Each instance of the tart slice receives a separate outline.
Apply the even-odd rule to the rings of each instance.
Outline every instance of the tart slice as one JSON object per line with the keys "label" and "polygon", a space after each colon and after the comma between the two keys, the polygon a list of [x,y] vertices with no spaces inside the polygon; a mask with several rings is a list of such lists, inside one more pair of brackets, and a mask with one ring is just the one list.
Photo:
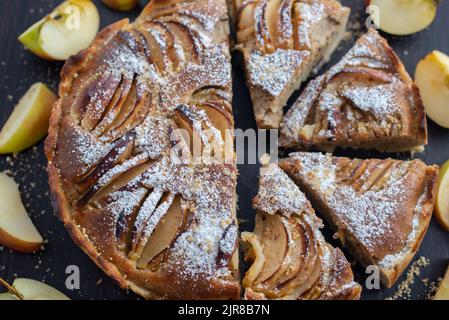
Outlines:
{"label": "tart slice", "polygon": [[[70,58],[65,64],[59,89],[60,97],[53,110],[46,150],[50,183],[54,208],[75,241],[103,270],[124,288],[129,288],[148,299],[240,299],[240,289],[238,278],[238,231],[236,215],[236,181],[237,171],[234,153],[226,155],[225,150],[233,150],[232,138],[225,141],[225,133],[233,135],[231,76],[227,6],[225,0],[172,1],[152,0],[135,22],[121,20],[101,31],[91,47]],[[216,157],[192,159],[191,144],[200,145],[201,151],[209,150]]]}
{"label": "tart slice", "polygon": [[334,248],[325,241],[320,231],[322,224],[321,220],[316,217],[314,211],[305,196],[288,176],[276,164],[271,164],[261,169],[259,192],[253,202],[257,213],[254,233],[242,233],[242,239],[251,245],[246,255],[246,259],[252,263],[243,280],[243,286],[245,290],[245,298],[250,300],[265,299],[358,299],[362,288],[353,281],[353,274],[350,266],[342,252],[338,249]]}
{"label": "tart slice", "polygon": [[331,54],[335,50],[343,36],[349,16],[350,9],[341,5],[338,1],[332,0],[256,0],[252,1],[238,0],[233,0],[233,12],[237,33],[237,47],[243,54],[248,86],[252,101],[256,120],[258,128],[278,128],[282,119],[283,109],[291,95],[309,75],[314,68],[329,60]]}
{"label": "tart slice", "polygon": [[426,166],[421,160],[403,161],[389,159],[383,160],[373,159],[365,160],[333,157],[329,154],[313,153],[295,153],[280,161],[280,166],[288,173],[307,195],[316,209],[335,227],[337,237],[363,265],[375,265],[379,268],[382,283],[387,287],[391,287],[401,274],[417,251],[428,227],[434,205],[438,172],[438,166]]}
{"label": "tart slice", "polygon": [[362,36],[342,60],[323,75],[311,81],[286,115],[281,126],[280,145],[285,148],[293,148],[304,150],[311,148],[324,151],[331,151],[338,147],[347,147],[379,150],[387,152],[408,151],[422,151],[427,141],[427,129],[424,108],[419,92],[399,58],[376,30],[372,29]]}

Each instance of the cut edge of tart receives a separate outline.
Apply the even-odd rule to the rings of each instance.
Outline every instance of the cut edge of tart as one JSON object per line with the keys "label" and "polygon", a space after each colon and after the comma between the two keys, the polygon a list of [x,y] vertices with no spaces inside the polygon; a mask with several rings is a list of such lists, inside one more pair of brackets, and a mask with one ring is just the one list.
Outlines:
{"label": "cut edge of tart", "polygon": [[389,159],[371,159],[365,160],[334,157],[329,154],[297,152],[280,161],[280,165],[304,191],[318,212],[324,216],[335,229],[335,235],[363,266],[374,265],[379,268],[382,283],[387,287],[391,287],[399,277],[416,253],[425,234],[431,218],[435,201],[436,185],[438,177],[438,166],[427,166],[421,160],[405,161]]}

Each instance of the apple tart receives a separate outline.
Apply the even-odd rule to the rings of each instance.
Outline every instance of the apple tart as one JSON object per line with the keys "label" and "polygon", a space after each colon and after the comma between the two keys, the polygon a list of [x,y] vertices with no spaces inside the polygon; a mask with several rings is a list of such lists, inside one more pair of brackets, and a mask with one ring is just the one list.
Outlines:
{"label": "apple tart", "polygon": [[242,239],[251,245],[246,254],[246,258],[251,264],[243,280],[243,285],[245,289],[245,298],[250,300],[269,299],[309,300],[314,299],[356,299],[360,297],[361,287],[353,279],[353,274],[350,265],[343,254],[338,248],[334,248],[325,241],[320,231],[322,224],[321,220],[317,218],[311,205],[304,195],[289,177],[276,164],[271,164],[261,169],[259,191],[253,203],[257,213],[254,233],[242,232]]}
{"label": "apple tart", "polygon": [[331,54],[337,47],[344,33],[350,12],[349,8],[342,6],[338,1],[332,0],[233,0],[233,14],[236,25],[238,49],[242,52],[247,76],[247,82],[253,105],[257,126],[261,128],[278,128],[282,119],[283,109],[291,95],[309,75],[314,68],[329,60]]}
{"label": "apple tart", "polygon": [[280,146],[287,148],[295,148],[301,150],[313,149],[332,152],[336,147],[347,147],[379,150],[388,152],[407,151],[422,151],[427,143],[427,129],[424,108],[419,92],[399,58],[376,30],[371,29],[357,41],[355,45],[339,62],[323,75],[311,81],[283,119],[280,135]]}
{"label": "apple tart", "polygon": [[93,261],[124,288],[129,288],[148,299],[237,299],[241,296],[238,275],[238,229],[236,217],[236,180],[237,172],[234,153],[225,161],[191,161],[173,156],[190,147],[193,136],[198,136],[203,150],[210,148],[211,138],[205,135],[206,130],[213,135],[215,143],[224,143],[226,130],[232,132],[233,126],[228,14],[226,0],[172,1],[152,0],[134,23],[122,20],[102,30],[91,46],[68,60],[61,73],[60,98],[53,109],[46,147],[52,201],[56,211],[77,244],[91,257]]}
{"label": "apple tart", "polygon": [[428,227],[433,210],[439,168],[435,166],[427,166],[421,160],[405,161],[389,159],[382,160],[376,159],[361,160],[342,157],[334,157],[329,154],[297,152],[280,161],[280,165],[294,180],[306,194],[314,206],[331,224],[336,230],[336,236],[363,265],[374,265],[378,267],[382,283],[387,287],[391,287],[401,274],[417,251]]}

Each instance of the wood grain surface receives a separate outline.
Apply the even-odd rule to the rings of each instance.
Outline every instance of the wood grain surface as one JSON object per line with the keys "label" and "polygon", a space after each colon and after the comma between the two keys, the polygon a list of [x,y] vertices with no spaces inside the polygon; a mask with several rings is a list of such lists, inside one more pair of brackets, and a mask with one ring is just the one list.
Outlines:
{"label": "wood grain surface", "polygon": [[[37,227],[47,241],[45,249],[35,254],[26,255],[13,252],[6,248],[0,247],[0,276],[12,282],[15,277],[27,277],[43,281],[59,289],[73,299],[138,299],[136,295],[121,289],[98,268],[94,264],[72,241],[62,225],[56,217],[50,204],[46,170],[46,160],[43,153],[43,143],[14,156],[0,156],[0,171],[7,171],[12,173],[19,184],[25,205]],[[62,64],[43,60],[31,54],[17,41],[17,37],[28,27],[54,8],[61,1],[27,0],[0,0],[0,90],[0,126],[6,121],[15,105],[30,85],[38,81],[46,83],[56,90],[59,80],[59,74]],[[404,37],[394,37],[385,35],[412,75],[419,60],[432,50],[437,49],[449,54],[449,2],[444,0],[439,9],[437,18],[429,28],[415,35]],[[412,299],[423,299],[429,294],[430,284],[442,276],[449,262],[449,235],[432,219],[429,230],[415,259],[423,256],[430,261],[429,265],[421,268],[420,273],[410,287]],[[239,166],[240,173],[238,186],[239,202],[239,216],[242,230],[252,230],[253,226],[254,212],[251,208],[251,201],[257,191],[258,165],[248,164]],[[244,83],[240,55],[233,53],[234,69],[234,112],[236,120],[236,127],[243,129],[256,128],[248,93]],[[417,156],[429,164],[442,164],[449,156],[449,130],[439,127],[429,120],[429,144],[424,153]],[[359,34],[365,30],[365,21],[367,17],[364,11],[363,0],[345,0],[341,1],[353,9],[349,28],[353,32],[334,54],[332,61],[319,72],[324,71],[341,58],[354,42]],[[100,11],[102,27],[125,17],[133,19],[138,15],[140,9],[125,13],[116,12],[107,8],[98,1],[94,1]],[[66,268],[71,265],[79,266],[81,289],[69,291],[65,285],[67,275]],[[362,298],[367,299],[381,299],[390,298],[397,290],[397,286],[405,279],[404,274],[393,289],[364,290]],[[407,154],[384,154],[362,151],[338,151],[338,155],[356,156],[361,158],[376,157],[391,157],[403,159],[410,158]],[[365,280],[364,269],[355,264],[356,280],[363,285]],[[327,240],[332,241],[332,235],[327,225],[324,227]],[[298,91],[290,100],[290,105],[298,95]]]}

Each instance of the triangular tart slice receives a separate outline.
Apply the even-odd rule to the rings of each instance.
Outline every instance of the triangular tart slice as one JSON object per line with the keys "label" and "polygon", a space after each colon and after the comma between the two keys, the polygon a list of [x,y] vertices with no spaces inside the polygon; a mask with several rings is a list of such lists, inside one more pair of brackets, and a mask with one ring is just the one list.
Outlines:
{"label": "triangular tart slice", "polygon": [[338,147],[347,147],[379,150],[385,152],[412,151],[422,151],[427,141],[427,127],[423,104],[418,89],[410,77],[401,61],[388,44],[374,29],[370,29],[343,58],[340,62],[323,75],[311,81],[298,99],[284,117],[281,127],[280,145],[285,148],[295,148],[301,150],[314,149],[324,151],[332,151]]}
{"label": "triangular tart slice", "polygon": [[233,14],[236,25],[237,37],[237,47],[243,54],[248,86],[252,101],[256,120],[258,128],[278,128],[282,119],[283,109],[291,95],[309,75],[311,71],[321,63],[326,62],[338,45],[344,34],[349,15],[350,9],[341,5],[337,0],[233,0]]}
{"label": "triangular tart slice", "polygon": [[350,265],[341,251],[333,247],[325,241],[320,231],[322,224],[321,220],[317,218],[309,202],[304,195],[289,177],[276,164],[270,164],[261,168],[261,173],[259,191],[253,203],[257,213],[254,233],[243,232],[242,238],[251,245],[246,253],[246,258],[251,264],[242,282],[245,289],[245,298],[250,300],[269,299],[359,299],[361,288],[353,279],[353,274]]}
{"label": "triangular tart slice", "polygon": [[382,160],[376,159],[361,160],[342,157],[334,157],[329,154],[300,152],[280,161],[280,165],[295,181],[306,194],[314,206],[334,227],[338,238],[363,265],[376,265],[379,269],[382,283],[389,288],[393,285],[416,253],[427,230],[434,206],[436,183],[438,176],[438,166],[426,166],[421,160],[404,161],[389,159]]}

